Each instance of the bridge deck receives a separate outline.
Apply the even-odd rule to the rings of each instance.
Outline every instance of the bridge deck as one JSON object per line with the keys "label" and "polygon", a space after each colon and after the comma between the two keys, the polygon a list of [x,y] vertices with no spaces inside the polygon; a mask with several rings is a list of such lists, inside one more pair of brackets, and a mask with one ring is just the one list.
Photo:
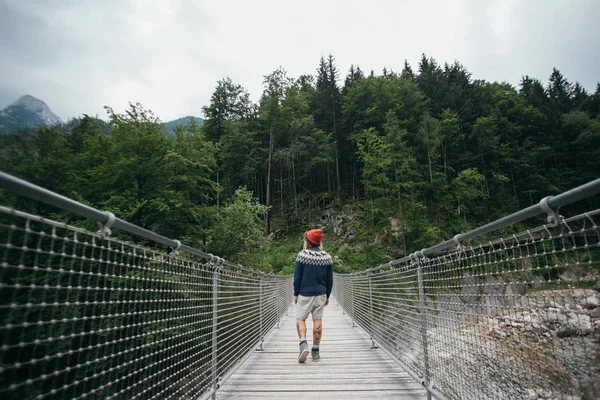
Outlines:
{"label": "bridge deck", "polygon": [[[298,348],[294,309],[290,308],[288,315],[281,320],[280,329],[276,329],[265,341],[262,352],[255,352],[218,391],[218,399],[363,399],[381,398],[386,399],[421,399],[426,398],[424,389],[392,360],[379,349],[371,349],[371,342],[359,327],[352,327],[351,319],[345,315],[335,301],[332,301],[325,311],[321,352],[321,359],[317,362],[312,362],[310,356],[303,365],[297,362]],[[312,321],[307,320],[307,339],[310,347],[312,343]]]}

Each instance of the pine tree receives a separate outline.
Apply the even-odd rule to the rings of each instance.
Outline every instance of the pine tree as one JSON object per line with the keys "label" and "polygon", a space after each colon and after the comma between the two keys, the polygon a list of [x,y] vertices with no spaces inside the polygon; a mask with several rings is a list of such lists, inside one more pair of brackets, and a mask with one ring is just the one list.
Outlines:
{"label": "pine tree", "polygon": [[575,109],[581,109],[588,98],[588,94],[586,90],[581,86],[579,82],[575,82],[572,92],[572,104]]}
{"label": "pine tree", "polygon": [[561,114],[571,111],[571,98],[573,89],[573,85],[562,75],[558,69],[554,68],[549,79],[548,90],[548,95],[553,104],[556,111]]}
{"label": "pine tree", "polygon": [[406,59],[405,58],[404,64],[403,71],[402,69],[401,76],[402,78],[407,79],[414,80],[414,74],[412,68]]}

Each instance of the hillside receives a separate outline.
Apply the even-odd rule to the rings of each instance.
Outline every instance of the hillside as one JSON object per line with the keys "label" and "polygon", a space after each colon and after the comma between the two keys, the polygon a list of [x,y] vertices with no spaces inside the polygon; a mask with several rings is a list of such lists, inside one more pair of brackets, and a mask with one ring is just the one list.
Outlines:
{"label": "hillside", "polygon": [[191,118],[195,118],[199,126],[203,126],[204,124],[204,120],[199,117],[187,116],[185,117],[179,118],[175,120],[167,122],[164,123],[165,128],[169,134],[172,134],[177,126],[186,125]]}
{"label": "hillside", "polygon": [[55,114],[52,111],[46,103],[41,100],[29,95],[24,95],[4,109],[0,111],[0,134],[7,134],[18,130],[42,126],[50,126],[62,123],[62,120]]}

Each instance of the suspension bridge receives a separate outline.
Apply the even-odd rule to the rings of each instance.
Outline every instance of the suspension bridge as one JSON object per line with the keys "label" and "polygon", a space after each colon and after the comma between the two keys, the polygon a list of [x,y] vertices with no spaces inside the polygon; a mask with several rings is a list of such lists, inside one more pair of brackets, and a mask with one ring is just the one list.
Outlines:
{"label": "suspension bridge", "polygon": [[[320,361],[297,364],[297,344],[292,299],[292,277],[267,274],[214,256],[4,173],[0,172],[0,189],[71,213],[70,224],[0,205],[0,399],[210,399],[274,398],[517,399],[600,399],[600,232],[598,228],[600,209],[594,209],[600,189],[600,179],[558,195],[548,197],[523,210],[397,260],[352,274],[335,274],[333,300],[326,310]],[[514,223],[532,227],[521,231],[510,229]],[[573,215],[559,215],[561,206]]]}

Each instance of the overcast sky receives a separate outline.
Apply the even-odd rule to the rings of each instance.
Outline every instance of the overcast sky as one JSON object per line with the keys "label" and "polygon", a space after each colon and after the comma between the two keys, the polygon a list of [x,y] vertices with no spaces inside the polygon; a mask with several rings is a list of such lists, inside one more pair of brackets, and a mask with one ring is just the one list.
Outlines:
{"label": "overcast sky", "polygon": [[255,101],[260,97],[262,77],[282,65],[292,77],[315,72],[320,55],[333,54],[343,77],[351,64],[358,64],[363,70],[380,72],[384,66],[399,71],[407,58],[416,72],[421,53],[435,58],[439,63],[459,61],[478,79],[505,81],[517,85],[524,74],[547,81],[553,67],[557,67],[570,81],[578,81],[592,92],[600,78],[600,0],[566,0],[380,1],[319,1],[132,0],[0,0],[0,109],[24,94],[30,94],[43,100],[64,120],[86,113],[105,118],[104,104],[122,112],[130,102],[140,102],[166,121],[188,115],[202,116],[201,108],[208,103],[216,82],[227,75],[247,89]]}

